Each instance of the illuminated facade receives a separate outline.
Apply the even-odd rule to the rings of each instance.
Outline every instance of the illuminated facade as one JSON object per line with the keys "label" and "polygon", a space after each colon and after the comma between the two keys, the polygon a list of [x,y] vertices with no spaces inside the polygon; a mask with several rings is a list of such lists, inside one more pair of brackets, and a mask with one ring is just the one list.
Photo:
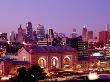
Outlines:
{"label": "illuminated facade", "polygon": [[107,43],[108,42],[107,39],[108,35],[107,31],[102,31],[98,33],[98,42],[103,43]]}
{"label": "illuminated facade", "polygon": [[85,25],[82,30],[82,40],[85,41],[87,40],[87,29]]}
{"label": "illuminated facade", "polygon": [[93,31],[87,31],[87,41],[92,41],[93,39]]}
{"label": "illuminated facade", "polygon": [[37,32],[36,30],[37,34],[37,37],[38,41],[43,41],[43,40],[45,37],[45,30],[43,25],[39,24],[37,26]]}
{"label": "illuminated facade", "polygon": [[[71,67],[76,68],[77,62],[77,51],[72,48],[68,46],[55,46],[57,47],[51,46],[25,46],[21,48],[17,53],[18,54],[8,55],[3,57],[4,59],[0,61],[1,62],[0,65],[0,73],[3,74],[15,74],[16,70],[20,67],[24,66],[24,67],[28,68],[34,64],[37,64],[42,68],[50,70],[58,68],[56,69],[63,69],[67,67]],[[11,59],[15,59],[16,60],[11,60]]]}

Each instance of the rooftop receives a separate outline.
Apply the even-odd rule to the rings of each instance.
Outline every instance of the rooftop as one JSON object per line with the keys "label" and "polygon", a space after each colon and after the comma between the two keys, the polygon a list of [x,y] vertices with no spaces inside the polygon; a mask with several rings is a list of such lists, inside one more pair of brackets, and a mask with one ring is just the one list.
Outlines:
{"label": "rooftop", "polygon": [[38,46],[32,45],[30,46],[25,46],[24,48],[28,51],[37,52],[41,52],[39,53],[44,52],[73,52],[74,50],[75,49],[69,46]]}

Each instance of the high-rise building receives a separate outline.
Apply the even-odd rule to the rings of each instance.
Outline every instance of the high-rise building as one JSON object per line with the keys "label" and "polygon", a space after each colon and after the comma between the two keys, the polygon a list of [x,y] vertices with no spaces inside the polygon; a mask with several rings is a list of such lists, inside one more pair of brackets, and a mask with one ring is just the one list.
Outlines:
{"label": "high-rise building", "polygon": [[82,40],[85,41],[87,40],[87,29],[85,25],[82,30]]}
{"label": "high-rise building", "polygon": [[37,26],[37,37],[38,41],[43,41],[44,38],[45,40],[45,30],[43,25],[39,24]]}
{"label": "high-rise building", "polygon": [[52,45],[52,43],[54,36],[53,29],[48,29],[48,41],[49,45]]}
{"label": "high-rise building", "polygon": [[29,22],[26,24],[26,28],[27,34],[32,35],[33,35],[33,31],[32,24],[33,23]]}
{"label": "high-rise building", "polygon": [[110,25],[108,24],[106,25],[107,37],[107,41],[110,45]]}
{"label": "high-rise building", "polygon": [[108,24],[106,24],[106,31],[110,31],[110,25]]}
{"label": "high-rise building", "polygon": [[90,41],[91,40],[92,42],[93,38],[93,31],[87,31],[87,40]]}
{"label": "high-rise building", "polygon": [[77,36],[76,29],[74,28],[72,33],[70,35],[71,38],[76,38]]}
{"label": "high-rise building", "polygon": [[33,37],[34,41],[37,41],[37,34],[35,30],[33,32]]}
{"label": "high-rise building", "polygon": [[48,29],[48,38],[53,38],[54,36],[53,29]]}
{"label": "high-rise building", "polygon": [[21,26],[20,24],[20,27],[18,29],[18,33],[16,37],[17,38],[17,42],[21,42],[21,44],[24,40],[24,31]]}
{"label": "high-rise building", "polygon": [[10,34],[10,42],[15,42],[16,40],[16,36],[14,32],[12,31]]}
{"label": "high-rise building", "polygon": [[108,42],[107,39],[108,34],[107,31],[100,31],[98,34],[98,42],[103,43],[107,43]]}

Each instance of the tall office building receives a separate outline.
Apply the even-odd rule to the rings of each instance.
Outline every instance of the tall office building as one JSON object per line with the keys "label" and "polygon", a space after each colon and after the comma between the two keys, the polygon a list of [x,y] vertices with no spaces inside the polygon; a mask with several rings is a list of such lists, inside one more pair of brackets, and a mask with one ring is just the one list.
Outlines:
{"label": "tall office building", "polygon": [[48,29],[48,44],[51,45],[52,45],[53,37],[54,39],[54,34],[53,29]]}
{"label": "tall office building", "polygon": [[107,31],[100,31],[98,34],[98,42],[103,43],[108,43],[107,37],[108,35]]}
{"label": "tall office building", "polygon": [[10,42],[15,42],[16,40],[16,36],[14,32],[12,31],[10,34]]}
{"label": "tall office building", "polygon": [[106,25],[107,37],[107,43],[109,43],[110,45],[110,25],[108,24]]}
{"label": "tall office building", "polygon": [[85,25],[82,30],[82,40],[85,41],[87,40],[87,29]]}
{"label": "tall office building", "polygon": [[32,35],[33,33],[32,23],[30,22],[29,21],[26,25],[26,28],[27,34]]}
{"label": "tall office building", "polygon": [[87,41],[92,41],[93,39],[93,31],[87,31]]}
{"label": "tall office building", "polygon": [[43,25],[39,24],[37,26],[37,37],[38,41],[43,41],[45,38],[45,30]]}
{"label": "tall office building", "polygon": [[106,24],[106,31],[110,31],[110,25],[108,24]]}
{"label": "tall office building", "polygon": [[37,41],[37,34],[35,30],[33,32],[33,40],[36,41]]}
{"label": "tall office building", "polygon": [[54,36],[53,29],[48,29],[48,38],[53,38]]}
{"label": "tall office building", "polygon": [[26,24],[26,34],[24,35],[24,39],[26,43],[28,42],[29,44],[32,40],[33,42],[33,31],[32,24],[33,23],[29,22],[27,23]]}
{"label": "tall office building", "polygon": [[71,38],[76,38],[77,36],[76,29],[74,28],[72,33],[70,35]]}
{"label": "tall office building", "polygon": [[17,42],[21,42],[21,44],[24,40],[24,32],[20,24],[20,27],[18,29],[18,33],[16,39],[17,37]]}

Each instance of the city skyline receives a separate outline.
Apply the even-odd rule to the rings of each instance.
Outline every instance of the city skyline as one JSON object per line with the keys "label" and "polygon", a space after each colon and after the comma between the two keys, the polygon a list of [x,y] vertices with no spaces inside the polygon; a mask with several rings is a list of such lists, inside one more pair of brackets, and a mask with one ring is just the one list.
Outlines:
{"label": "city skyline", "polygon": [[[110,1],[108,0],[94,0],[96,1],[88,0],[90,1],[86,0],[82,1],[83,0],[65,0],[61,1],[57,0],[52,0],[54,1],[49,0],[43,1],[45,0],[27,0],[29,1],[23,0],[24,1],[20,0],[19,1],[15,0],[10,1],[2,0],[0,4],[0,10],[2,11],[0,17],[1,25],[0,23],[1,30],[0,32],[5,32],[9,33],[12,31],[18,32],[17,31],[16,29],[19,27],[20,23],[24,29],[25,28],[28,21],[31,21],[33,25],[33,27],[36,31],[37,25],[37,24],[41,24],[44,25],[45,29],[47,30],[49,27],[55,30],[55,31],[65,33],[69,35],[70,33],[71,31],[72,33],[73,28],[76,28],[78,32],[78,35],[81,31],[83,26],[86,25],[89,30],[93,30],[94,32],[98,32],[104,30],[105,30],[105,25],[108,24],[109,24],[110,18],[109,13],[110,15],[110,12],[108,11],[110,7],[109,4]],[[10,29],[12,30],[9,30]]]}

